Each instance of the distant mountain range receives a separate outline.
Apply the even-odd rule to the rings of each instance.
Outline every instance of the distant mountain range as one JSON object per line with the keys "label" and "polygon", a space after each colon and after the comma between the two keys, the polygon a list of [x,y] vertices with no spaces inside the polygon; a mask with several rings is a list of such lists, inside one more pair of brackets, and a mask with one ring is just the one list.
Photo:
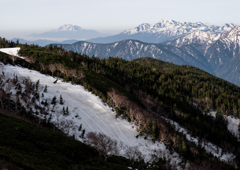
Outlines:
{"label": "distant mountain range", "polygon": [[[131,60],[142,57],[150,57],[173,63],[180,65],[192,65],[200,68],[214,74],[214,71],[208,63],[204,59],[199,53],[198,57],[201,56],[201,58],[196,59],[195,55],[191,55],[189,52],[177,47],[166,45],[150,43],[146,43],[136,40],[124,40],[114,43],[106,44],[88,43],[90,42],[80,41],[73,44],[61,44],[64,49],[71,50],[82,54],[86,54],[90,56],[94,55],[95,56],[101,58],[107,58],[110,56],[117,56],[123,58],[127,60]],[[60,44],[57,45],[60,46]]]}
{"label": "distant mountain range", "polygon": [[[222,26],[208,25],[204,24],[200,22],[195,23],[187,22],[179,22],[172,20],[162,20],[157,23],[153,24],[149,24],[145,23],[138,26],[133,29],[129,29],[124,31],[119,34],[111,36],[106,35],[93,30],[84,29],[76,25],[66,24],[57,28],[44,33],[38,34],[32,34],[28,36],[38,40],[30,41],[21,39],[20,43],[37,44],[43,46],[47,45],[51,43],[73,43],[77,41],[82,40],[95,43],[111,43],[128,39],[132,39],[141,41],[149,43],[162,43],[174,40],[174,39],[185,36],[193,32],[199,31],[209,33],[223,33],[229,31],[237,25],[233,24],[226,24]],[[63,40],[71,40],[68,42],[59,42]]]}
{"label": "distant mountain range", "polygon": [[191,65],[199,68],[219,77],[227,80],[240,86],[240,28],[236,27],[229,31],[229,32],[217,34],[213,33],[197,31],[183,37],[177,39],[171,42],[166,43],[166,45],[162,44],[147,43],[135,40],[125,40],[113,43],[106,44],[102,44],[92,43],[82,41],[71,44],[64,44],[62,45],[64,49],[75,51],[79,53],[84,53],[91,56],[91,55],[98,56],[101,58],[106,58],[110,56],[117,56],[125,59],[130,60],[142,57],[150,57],[170,62],[181,65]]}
{"label": "distant mountain range", "polygon": [[10,39],[15,42],[16,42],[18,39],[19,43],[23,44],[27,43],[28,44],[36,44],[40,46],[45,46],[51,44],[57,43],[70,44],[74,43],[80,40],[71,39],[69,40],[59,41],[61,42],[55,41],[53,41],[44,39],[40,39],[32,41],[27,40],[20,38],[12,38],[14,39]]}
{"label": "distant mountain range", "polygon": [[[155,24],[142,24],[136,28],[127,30],[117,35],[92,39],[88,39],[92,43],[83,41],[76,42],[77,40],[73,39],[62,42],[56,42],[47,40],[27,41],[28,44],[36,44],[44,46],[51,43],[59,44],[61,43],[65,49],[87,54],[98,56],[101,58],[106,58],[110,56],[117,56],[130,60],[141,57],[151,57],[181,65],[191,65],[197,67],[217,76],[225,79],[240,86],[240,75],[239,66],[240,62],[239,27],[234,24],[227,24],[220,26],[211,25],[209,26],[199,22],[195,23],[185,22],[182,23],[171,20],[162,20]],[[68,34],[69,35],[86,34],[91,32],[78,26],[69,25],[65,25],[58,28],[42,34],[40,36],[60,35],[63,37]],[[25,43],[24,40],[20,40],[21,43]],[[99,42],[105,43],[107,44],[99,44]],[[159,44],[160,41],[163,44]]]}
{"label": "distant mountain range", "polygon": [[92,38],[101,37],[107,36],[107,34],[103,34],[94,30],[86,29],[81,28],[80,26],[68,24],[64,24],[66,25],[61,26],[58,28],[51,30],[50,31],[39,34],[33,34],[29,35],[29,37],[42,38],[57,38],[74,39],[88,39]]}
{"label": "distant mountain range", "polygon": [[88,42],[99,43],[110,43],[120,41],[127,39],[132,39],[139,40],[144,42],[153,43],[162,43],[166,41],[170,41],[180,37],[182,37],[193,32],[194,31],[199,31],[215,33],[221,33],[229,31],[237,25],[233,24],[226,24],[222,26],[208,25],[204,24],[200,22],[195,23],[187,22],[179,22],[172,20],[162,20],[157,23],[153,24],[151,24],[145,23],[138,26],[133,29],[129,29],[124,31],[119,34],[111,36],[98,38],[91,39],[87,40]]}

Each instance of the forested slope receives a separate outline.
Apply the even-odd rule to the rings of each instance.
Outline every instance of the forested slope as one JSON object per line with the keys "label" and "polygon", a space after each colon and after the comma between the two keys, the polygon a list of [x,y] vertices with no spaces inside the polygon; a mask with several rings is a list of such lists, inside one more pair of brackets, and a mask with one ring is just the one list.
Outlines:
{"label": "forested slope", "polygon": [[[84,87],[98,96],[109,105],[115,107],[118,116],[124,117],[138,126],[139,135],[151,136],[153,141],[165,143],[170,150],[179,153],[185,163],[189,161],[192,167],[210,169],[230,169],[235,167],[228,164],[239,164],[240,152],[239,143],[236,137],[228,130],[224,115],[232,115],[239,118],[240,109],[239,104],[240,100],[239,91],[239,87],[211,75],[194,67],[186,66],[178,66],[157,60],[146,58],[131,61],[127,61],[119,58],[115,58],[101,59],[79,54],[52,46],[44,47],[21,45],[20,55],[24,56],[25,60],[17,58],[14,62],[6,55],[1,53],[1,61],[7,63],[16,64],[39,71],[42,73],[60,77],[65,81],[83,85]],[[224,163],[207,151],[203,147],[187,139],[184,134],[176,130],[168,120],[172,120],[188,130],[191,135],[198,137],[199,140],[203,140],[214,144],[223,150],[223,153],[230,152],[237,156],[230,162]],[[217,111],[216,119],[202,112]]]}

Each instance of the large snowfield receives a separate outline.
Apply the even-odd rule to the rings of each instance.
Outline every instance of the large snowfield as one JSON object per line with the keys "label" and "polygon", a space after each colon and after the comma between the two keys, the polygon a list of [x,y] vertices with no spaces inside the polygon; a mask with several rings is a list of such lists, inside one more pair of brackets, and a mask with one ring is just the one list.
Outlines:
{"label": "large snowfield", "polygon": [[[22,77],[29,77],[32,82],[37,82],[39,79],[42,91],[44,86],[47,86],[47,93],[44,93],[44,97],[39,100],[43,100],[47,99],[49,103],[55,95],[57,99],[57,103],[52,113],[52,117],[51,121],[55,124],[61,129],[65,121],[65,132],[70,136],[74,135],[77,140],[83,141],[83,139],[79,137],[82,132],[78,131],[78,127],[82,124],[82,129],[85,129],[86,133],[91,132],[100,132],[105,134],[113,139],[123,143],[127,146],[137,146],[142,153],[145,157],[145,161],[150,159],[150,154],[155,150],[161,150],[168,155],[170,155],[164,144],[157,142],[153,143],[151,139],[144,139],[144,137],[140,137],[136,138],[138,134],[136,127],[126,120],[121,118],[115,118],[116,112],[102,102],[100,98],[85,90],[83,86],[78,85],[74,85],[68,82],[63,82],[59,79],[56,84],[52,83],[58,78],[54,78],[51,76],[47,76],[36,71],[20,67],[19,66],[5,65],[4,68],[4,72],[7,77],[13,77],[13,75],[17,75],[19,80]],[[63,106],[58,103],[61,94],[63,99],[65,110],[67,106],[69,111],[69,116],[64,116],[62,113]],[[13,48],[9,49],[0,49],[0,50],[9,54],[17,55],[17,48]],[[178,156],[176,153],[172,157]],[[43,115],[38,115],[39,117],[43,117]],[[123,151],[121,154],[124,155]]]}

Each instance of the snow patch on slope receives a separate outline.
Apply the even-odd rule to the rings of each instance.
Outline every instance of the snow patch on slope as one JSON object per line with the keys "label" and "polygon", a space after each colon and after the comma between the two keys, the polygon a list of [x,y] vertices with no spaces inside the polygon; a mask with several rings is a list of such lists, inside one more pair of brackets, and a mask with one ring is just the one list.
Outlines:
{"label": "snow patch on slope", "polygon": [[[170,153],[166,148],[166,146],[162,143],[157,142],[153,143],[150,139],[145,139],[142,137],[135,138],[138,134],[136,128],[132,128],[132,124],[121,118],[116,119],[115,116],[116,113],[112,111],[112,109],[102,102],[101,99],[87,91],[82,86],[78,85],[73,85],[70,83],[58,81],[56,84],[53,83],[56,79],[50,76],[43,75],[36,71],[30,70],[16,66],[6,65],[4,71],[6,75],[10,76],[16,75],[20,78],[21,77],[29,77],[33,83],[38,81],[36,80],[40,80],[40,84],[42,87],[47,86],[47,92],[41,100],[45,100],[47,99],[49,103],[53,97],[56,96],[58,100],[61,94],[64,101],[64,106],[68,106],[69,112],[69,116],[64,116],[62,112],[63,105],[60,105],[58,101],[56,105],[54,108],[54,112],[50,113],[52,114],[51,122],[61,129],[70,136],[74,135],[77,140],[84,141],[80,136],[82,132],[78,132],[78,128],[82,123],[82,129],[86,129],[86,133],[91,132],[99,132],[103,133],[112,138],[128,146],[138,146],[139,149],[145,157],[146,160],[149,161],[151,157],[149,156],[155,151],[160,150],[166,154],[164,155],[170,155]],[[172,161],[181,162],[179,155],[175,153],[171,155]],[[37,115],[43,119],[45,115]]]}
{"label": "snow patch on slope", "polygon": [[0,51],[6,53],[10,55],[13,55],[21,58],[23,58],[18,55],[18,53],[19,49],[20,51],[20,47],[15,47],[13,48],[0,48]]}
{"label": "snow patch on slope", "polygon": [[204,140],[204,139],[200,141],[199,138],[191,136],[187,129],[184,128],[179,125],[178,123],[166,118],[163,118],[172,125],[175,129],[177,131],[184,134],[186,137],[186,139],[196,144],[197,145],[199,145],[205,149],[208,153],[212,153],[215,156],[219,158],[223,161],[225,161],[229,163],[233,161],[235,157],[232,153],[223,153],[221,148],[208,141]]}
{"label": "snow patch on slope", "polygon": [[[224,116],[224,117],[228,122],[228,126],[227,126],[229,131],[237,138],[240,140],[240,132],[238,131],[238,127],[240,124],[240,119],[238,118],[236,118],[232,116]],[[216,113],[217,115],[216,111],[212,111],[208,113],[207,114],[209,115],[215,118],[216,118]]]}

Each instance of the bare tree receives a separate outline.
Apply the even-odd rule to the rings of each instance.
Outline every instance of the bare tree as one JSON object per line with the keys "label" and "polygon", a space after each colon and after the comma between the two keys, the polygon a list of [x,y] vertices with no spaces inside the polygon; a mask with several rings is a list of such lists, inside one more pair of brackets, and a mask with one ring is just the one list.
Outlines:
{"label": "bare tree", "polygon": [[87,67],[87,64],[83,62],[80,63],[84,66],[82,67]]}
{"label": "bare tree", "polygon": [[66,74],[67,72],[67,70],[63,64],[57,63],[59,64],[54,64],[57,69],[62,73]]}
{"label": "bare tree", "polygon": [[35,63],[37,59],[32,57],[26,56],[23,58],[27,61],[31,63]]}
{"label": "bare tree", "polygon": [[[151,162],[155,164],[155,169],[164,169],[168,170],[173,169],[173,170],[177,169],[177,162],[173,160],[171,160],[172,156],[170,155],[169,151],[165,150],[166,151],[163,151],[160,149],[156,150],[152,150],[151,155],[150,153],[151,158]],[[163,165],[162,161],[166,162]],[[160,161],[161,163],[158,162]]]}
{"label": "bare tree", "polygon": [[76,76],[80,79],[83,79],[85,76],[83,71],[78,71],[78,76]]}
{"label": "bare tree", "polygon": [[20,98],[19,94],[14,94],[16,95],[12,96],[12,98],[15,104],[15,106],[14,110],[16,114],[22,111],[21,105],[19,101],[20,99]]}
{"label": "bare tree", "polygon": [[54,71],[58,70],[57,69],[55,65],[56,64],[49,64],[48,69],[49,67],[49,69],[52,73],[52,77],[54,72]]}
{"label": "bare tree", "polygon": [[44,63],[39,63],[42,70],[44,71],[48,68],[47,65],[43,64]]}
{"label": "bare tree", "polygon": [[14,63],[17,58],[17,56],[13,55],[13,54],[12,52],[9,56],[13,62]]}
{"label": "bare tree", "polygon": [[164,142],[163,143],[167,140],[167,136],[165,132],[160,132],[159,136],[160,142]]}
{"label": "bare tree", "polygon": [[[2,63],[0,63],[0,69],[2,73],[4,72],[4,64]],[[2,74],[0,75],[1,77],[2,75]]]}
{"label": "bare tree", "polygon": [[127,147],[125,154],[126,157],[130,160],[132,165],[134,165],[134,162],[139,161],[143,159],[143,155],[142,154],[139,150],[137,146],[133,146],[135,147]]}
{"label": "bare tree", "polygon": [[88,132],[86,139],[87,137],[86,143],[90,145],[99,151],[99,154],[105,158],[105,160],[106,162],[108,158],[114,155],[118,155],[123,146],[123,145],[118,143],[117,141],[112,139],[104,134],[100,133]]}
{"label": "bare tree", "polygon": [[4,91],[5,90],[1,88],[0,91],[0,98],[1,108],[4,108],[4,106],[3,102],[5,98],[7,95],[8,94]]}
{"label": "bare tree", "polygon": [[68,72],[68,76],[77,77],[77,70],[75,69],[70,70]]}

